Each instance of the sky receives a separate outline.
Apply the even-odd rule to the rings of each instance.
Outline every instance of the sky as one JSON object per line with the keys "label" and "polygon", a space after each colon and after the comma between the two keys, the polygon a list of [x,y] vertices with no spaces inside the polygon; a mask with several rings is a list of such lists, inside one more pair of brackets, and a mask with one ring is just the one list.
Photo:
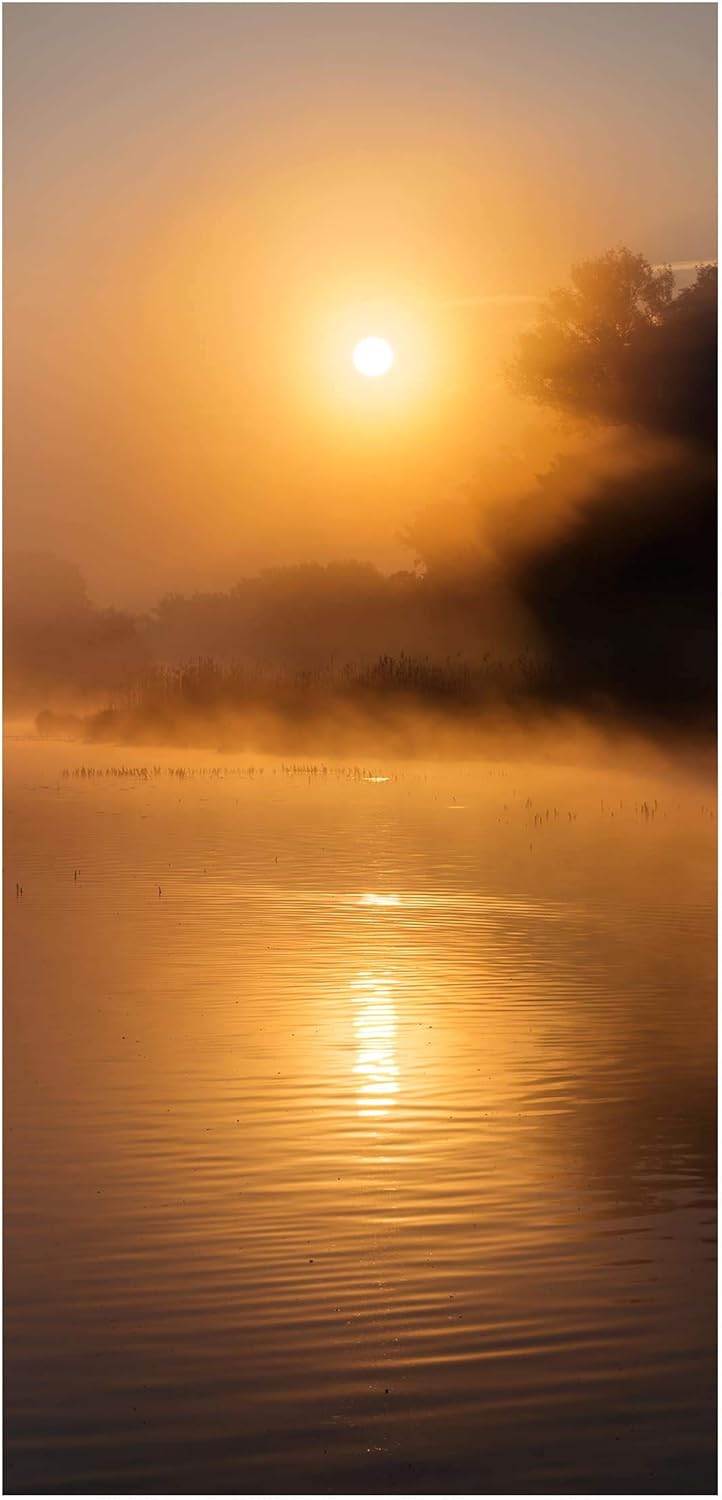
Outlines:
{"label": "sky", "polygon": [[[4,5],[5,421],[5,547],[49,551],[80,566],[97,601],[141,608],[168,590],[222,588],[265,565],[358,555],[388,568],[410,564],[398,535],[415,509],[465,486],[493,456],[534,438],[534,414],[513,406],[500,368],[543,293],[565,280],[571,262],[625,242],[657,263],[705,260],[716,256],[716,8],[713,4]],[[397,356],[391,377],[364,382],[351,365],[354,343],[368,333],[388,337]]]}

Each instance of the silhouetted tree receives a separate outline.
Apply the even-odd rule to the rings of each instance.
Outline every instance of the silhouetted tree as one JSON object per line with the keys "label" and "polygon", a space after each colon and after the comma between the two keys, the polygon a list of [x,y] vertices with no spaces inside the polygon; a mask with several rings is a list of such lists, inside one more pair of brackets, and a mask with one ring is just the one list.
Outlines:
{"label": "silhouetted tree", "polygon": [[575,506],[560,531],[509,557],[515,589],[531,612],[548,647],[551,666],[550,690],[554,696],[583,707],[603,698],[637,715],[705,724],[713,721],[716,681],[716,490],[713,460],[699,451],[681,450],[678,460],[667,459],[624,476],[607,476]]}
{"label": "silhouetted tree", "polygon": [[[241,578],[229,591],[182,596],[175,594],[162,599],[151,614],[145,638],[155,659],[168,665],[205,656],[227,665],[243,662],[270,665],[279,664],[299,670],[322,670],[346,661],[366,662],[383,652],[426,652],[433,643],[435,632],[429,620],[420,579],[408,570],[386,575],[370,563],[348,560],[325,564],[303,563],[266,569],[256,576]],[[442,648],[446,654],[454,645],[444,640]]]}
{"label": "silhouetted tree", "polygon": [[149,660],[140,621],[128,613],[111,608],[99,609],[89,600],[84,579],[76,567],[49,554],[18,552],[7,554],[4,561],[4,653],[6,702],[12,707],[36,703],[38,693],[91,694],[117,688],[134,679]]}
{"label": "silhouetted tree", "polygon": [[507,373],[516,392],[560,411],[609,423],[635,425],[665,435],[714,441],[716,402],[716,266],[700,267],[694,285],[675,297],[672,269],[652,267],[646,258],[623,247],[572,267],[570,286],[552,292],[535,327],[520,337],[518,353]]}
{"label": "silhouetted tree", "polygon": [[[562,527],[519,552],[511,565],[516,589],[536,621],[548,646],[560,695],[578,702],[601,696],[637,711],[710,722],[715,704],[716,470],[717,267],[699,267],[694,285],[675,296],[671,270],[656,270],[642,257],[622,248],[572,268],[572,288],[552,294],[536,327],[521,337],[519,352],[510,372],[516,390],[556,409],[675,440],[673,446],[653,446],[631,474],[617,478],[603,473],[571,509]],[[564,487],[564,466],[555,465],[541,483],[553,497]]]}

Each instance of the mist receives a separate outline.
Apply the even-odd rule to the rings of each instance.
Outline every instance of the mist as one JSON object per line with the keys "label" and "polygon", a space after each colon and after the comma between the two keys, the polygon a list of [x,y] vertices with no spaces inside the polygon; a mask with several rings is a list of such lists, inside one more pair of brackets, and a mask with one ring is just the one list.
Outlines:
{"label": "mist", "polygon": [[552,295],[508,367],[509,384],[540,408],[545,419],[530,450],[488,455],[464,491],[417,510],[399,536],[410,564],[389,574],[368,561],[311,562],[263,570],[219,592],[166,594],[142,616],[92,603],[78,569],[43,554],[8,555],[6,560],[6,699],[10,712],[37,712],[40,731],[105,740],[287,747],[390,743],[414,754],[459,736],[470,741],[562,716],[673,739],[715,732],[716,440],[714,421],[716,338],[716,270],[705,266],[692,286],[678,293],[671,271],[653,269],[643,257],[622,248],[572,270],[572,287]]}

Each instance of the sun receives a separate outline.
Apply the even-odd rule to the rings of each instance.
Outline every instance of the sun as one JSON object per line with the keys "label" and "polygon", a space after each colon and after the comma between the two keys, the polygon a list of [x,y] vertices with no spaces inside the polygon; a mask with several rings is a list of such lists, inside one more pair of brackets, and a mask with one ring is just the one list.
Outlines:
{"label": "sun", "polygon": [[378,377],[387,374],[393,364],[394,356],[392,348],[387,340],[378,336],[369,336],[358,342],[353,351],[353,362],[357,371],[365,377]]}

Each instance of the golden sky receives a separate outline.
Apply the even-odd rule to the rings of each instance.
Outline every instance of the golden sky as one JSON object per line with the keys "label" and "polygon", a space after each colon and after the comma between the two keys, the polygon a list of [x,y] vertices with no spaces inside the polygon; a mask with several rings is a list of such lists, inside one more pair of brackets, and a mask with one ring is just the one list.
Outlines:
{"label": "golden sky", "polygon": [[[715,255],[715,6],[710,4],[540,5],[8,5],[5,9],[6,545],[47,549],[79,564],[100,601],[142,605],[170,588],[222,587],[268,563],[357,555],[394,567],[411,561],[396,537],[416,507],[455,491],[507,441],[518,446],[534,417],[513,407],[498,370],[517,329],[534,314],[534,297],[565,277],[570,261],[624,241],[659,262]],[[389,337],[397,357],[390,377],[364,382],[351,364],[354,342],[369,332]]]}

